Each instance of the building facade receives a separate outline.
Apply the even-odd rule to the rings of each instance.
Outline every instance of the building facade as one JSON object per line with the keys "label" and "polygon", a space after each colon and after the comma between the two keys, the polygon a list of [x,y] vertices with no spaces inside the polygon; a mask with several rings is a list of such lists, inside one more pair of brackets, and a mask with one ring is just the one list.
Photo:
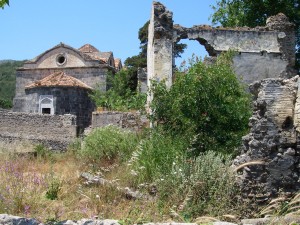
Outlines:
{"label": "building facade", "polygon": [[69,114],[77,115],[77,125],[84,128],[90,124],[92,111],[96,108],[89,97],[89,93],[94,89],[100,89],[105,92],[107,88],[107,75],[110,73],[115,73],[122,68],[121,60],[115,59],[112,52],[101,52],[92,45],[87,44],[78,49],[73,48],[67,45],[60,43],[60,44],[46,51],[32,60],[26,62],[23,66],[17,70],[16,79],[16,92],[14,102],[13,111],[18,112],[46,114],[60,115]]}

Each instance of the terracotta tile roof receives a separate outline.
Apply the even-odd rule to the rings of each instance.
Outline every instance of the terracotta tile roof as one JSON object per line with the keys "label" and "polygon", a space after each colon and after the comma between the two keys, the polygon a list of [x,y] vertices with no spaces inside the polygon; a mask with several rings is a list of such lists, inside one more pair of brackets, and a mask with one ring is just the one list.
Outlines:
{"label": "terracotta tile roof", "polygon": [[99,58],[105,62],[108,63],[109,59],[112,55],[112,52],[100,52],[99,54]]}
{"label": "terracotta tile roof", "polygon": [[86,44],[84,45],[78,49],[80,52],[86,53],[90,53],[99,52],[99,50],[93,46],[89,44]]}
{"label": "terracotta tile roof", "polygon": [[48,76],[25,87],[25,89],[29,89],[39,87],[78,87],[86,89],[92,89],[92,88],[81,81],[71,76],[66,75],[64,72],[60,71],[58,72],[56,72]]}
{"label": "terracotta tile roof", "polygon": [[115,68],[119,69],[118,68],[120,67],[121,69],[122,67],[121,59],[117,58],[114,59],[115,64]]}
{"label": "terracotta tile roof", "polygon": [[99,52],[95,52],[93,53],[84,53],[84,54],[89,56],[92,60],[97,60],[101,63],[99,64],[106,64],[107,63],[104,59],[99,57]]}

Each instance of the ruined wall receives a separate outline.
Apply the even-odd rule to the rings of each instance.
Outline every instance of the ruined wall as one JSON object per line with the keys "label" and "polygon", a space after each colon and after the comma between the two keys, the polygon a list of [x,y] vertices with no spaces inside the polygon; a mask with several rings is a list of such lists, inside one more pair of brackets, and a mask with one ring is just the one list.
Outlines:
{"label": "ruined wall", "polygon": [[45,115],[37,114],[21,113],[2,111],[1,109],[0,114],[0,142],[12,142],[16,140],[23,140],[30,141],[34,143],[40,143],[44,144],[49,147],[53,150],[59,150],[57,151],[65,150],[70,142],[76,137],[77,133],[76,116],[70,115]]}
{"label": "ruined wall", "polygon": [[165,42],[173,30],[173,41],[177,42],[184,39],[196,40],[205,47],[210,56],[216,57],[221,53],[231,49],[237,52],[233,59],[233,65],[237,74],[245,82],[251,85],[250,90],[254,96],[254,111],[249,123],[251,132],[243,138],[242,154],[234,160],[234,165],[239,174],[239,182],[244,191],[245,196],[254,198],[258,201],[266,201],[280,193],[294,193],[300,190],[300,140],[298,136],[300,129],[300,81],[294,69],[295,61],[295,40],[294,25],[288,21],[287,17],[281,13],[268,19],[265,27],[250,28],[246,27],[238,28],[216,28],[205,25],[195,26],[188,28],[177,25],[173,25],[172,14],[161,4],[154,1],[149,29],[148,58],[148,77],[154,78],[159,81],[165,79],[167,84],[171,83],[172,71],[164,69],[161,65],[165,63],[168,67],[172,61],[169,54],[164,54],[164,50],[160,50],[157,46],[162,49],[168,47]]}
{"label": "ruined wall", "polygon": [[92,119],[92,128],[103,127],[110,125],[113,125],[122,128],[131,130],[136,132],[140,131],[144,128],[149,126],[149,122],[146,116],[142,115],[138,112],[126,112],[108,111],[104,111],[102,112],[93,112]]}
{"label": "ruined wall", "polygon": [[262,201],[267,201],[271,197],[277,196],[280,193],[294,193],[300,190],[300,142],[298,129],[300,124],[299,119],[300,113],[299,88],[300,78],[297,76],[291,79],[267,79],[253,83],[250,87],[251,92],[254,96],[254,109],[253,114],[249,121],[250,129],[250,133],[243,137],[243,146],[241,155],[234,160],[234,164],[238,170],[239,176],[239,181],[244,191],[248,197],[253,197],[257,200]]}
{"label": "ruined wall", "polygon": [[288,21],[288,18],[283,14],[279,14],[269,18],[265,27],[247,28],[249,27],[231,28],[216,28],[206,25],[194,26],[191,28],[186,28],[179,25],[174,25],[174,38],[178,41],[181,39],[186,39],[195,40],[204,45],[210,56],[216,56],[231,49],[237,52],[237,53],[233,60],[234,69],[238,76],[241,77],[244,82],[249,84],[255,81],[267,78],[283,77],[288,78],[296,75],[296,71],[294,70],[295,60],[295,40],[294,25]]}
{"label": "ruined wall", "polygon": [[[173,27],[172,12],[168,11],[161,3],[157,2],[153,2],[153,4],[148,32],[147,58],[147,71],[148,75],[147,79],[148,89],[151,90],[151,80],[159,81],[164,81],[167,87],[171,87],[172,83],[173,69]],[[150,94],[148,97],[148,102],[151,101],[152,97]]]}
{"label": "ruined wall", "polygon": [[[172,44],[170,41],[177,42],[183,39],[195,40],[205,47],[210,56],[217,56],[221,53],[230,49],[236,51],[237,53],[233,60],[234,69],[237,74],[244,82],[249,84],[255,81],[267,78],[289,78],[296,75],[294,68],[295,62],[295,38],[294,25],[290,23],[285,15],[281,14],[268,18],[267,22],[265,27],[248,28],[248,27],[233,28],[213,27],[205,25],[199,25],[188,28],[183,27],[179,25],[173,25],[172,14],[160,3],[154,1],[149,28],[148,57],[148,79],[155,79],[159,81],[165,79],[168,87],[172,82],[172,71],[170,66],[173,61]],[[174,36],[171,39],[170,35]]]}

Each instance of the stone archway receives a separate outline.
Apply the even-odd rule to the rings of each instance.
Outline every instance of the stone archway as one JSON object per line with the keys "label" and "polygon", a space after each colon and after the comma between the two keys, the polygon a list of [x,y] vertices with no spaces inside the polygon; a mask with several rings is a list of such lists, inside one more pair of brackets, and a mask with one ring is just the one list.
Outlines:
{"label": "stone archway", "polygon": [[[158,2],[153,2],[152,10],[148,32],[147,67],[148,78],[147,81],[149,91],[151,88],[151,80],[164,81],[169,88],[172,84],[174,63],[173,50],[173,44],[183,39],[195,40],[205,47],[210,56],[216,56],[231,49],[238,53],[233,60],[236,73],[245,83],[249,84],[255,81],[267,78],[277,78],[281,77],[285,78],[289,78],[297,74],[293,68],[295,64],[295,57],[294,53],[295,41],[294,25],[290,23],[285,15],[281,14],[269,18],[265,27],[247,28],[249,27],[231,28],[224,28],[220,27],[216,28],[206,25],[198,25],[188,28],[173,24],[173,13],[167,9],[164,5]],[[147,101],[151,101],[151,96],[149,96]]]}

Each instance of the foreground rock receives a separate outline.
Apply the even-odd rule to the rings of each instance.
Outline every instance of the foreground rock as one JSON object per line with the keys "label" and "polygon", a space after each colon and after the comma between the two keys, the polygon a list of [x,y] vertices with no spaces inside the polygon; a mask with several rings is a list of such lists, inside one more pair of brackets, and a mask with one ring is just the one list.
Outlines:
{"label": "foreground rock", "polygon": [[234,164],[239,175],[239,181],[242,188],[247,197],[253,197],[257,203],[263,203],[267,202],[272,198],[282,194],[287,196],[300,190],[300,169],[299,165],[300,161],[300,141],[299,137],[300,125],[300,81],[299,76],[289,79],[275,78],[262,80],[251,85],[250,89],[254,97],[254,111],[252,116],[249,121],[250,128],[250,133],[243,137],[243,145],[242,154],[235,159]]}
{"label": "foreground rock", "polygon": [[[247,219],[243,220],[238,224],[247,225],[256,225],[283,224],[281,225],[290,224],[300,224],[300,216],[291,215],[280,218],[275,218],[269,217],[270,218],[251,219]],[[26,218],[19,217],[6,214],[0,214],[0,225],[46,225],[34,219]],[[55,223],[57,225],[121,225],[117,220],[108,220],[110,219],[102,220],[82,219],[78,221],[68,220]],[[186,223],[169,222],[165,223],[146,223],[143,225],[198,225],[203,223]],[[234,223],[219,221],[208,223],[204,224],[219,225],[238,225]]]}

